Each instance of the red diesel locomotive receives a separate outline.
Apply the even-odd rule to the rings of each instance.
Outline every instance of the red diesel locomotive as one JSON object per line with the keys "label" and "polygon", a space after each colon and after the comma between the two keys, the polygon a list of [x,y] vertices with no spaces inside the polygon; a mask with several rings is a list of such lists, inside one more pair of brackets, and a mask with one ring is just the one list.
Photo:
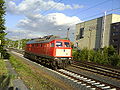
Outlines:
{"label": "red diesel locomotive", "polygon": [[46,36],[42,38],[32,40],[28,42],[27,42],[25,50],[25,52],[24,56],[27,58],[28,58],[39,61],[40,63],[52,66],[54,68],[63,68],[70,64],[72,59],[72,49],[70,43],[70,41],[66,39],[59,38],[55,36],[51,35],[52,36]]}

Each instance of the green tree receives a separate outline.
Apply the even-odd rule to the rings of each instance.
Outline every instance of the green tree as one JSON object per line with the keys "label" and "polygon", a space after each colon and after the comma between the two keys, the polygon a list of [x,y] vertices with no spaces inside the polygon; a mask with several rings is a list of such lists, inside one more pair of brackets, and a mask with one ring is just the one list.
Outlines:
{"label": "green tree", "polygon": [[107,49],[109,50],[107,50],[108,52],[108,56],[114,55],[116,52],[113,46],[109,46]]}
{"label": "green tree", "polygon": [[119,66],[120,60],[120,56],[119,55],[115,53],[115,54],[110,56],[109,59],[110,64],[113,66]]}
{"label": "green tree", "polygon": [[93,50],[89,50],[88,57],[88,61],[91,61],[89,62],[94,61],[94,56],[95,58],[96,52]]}
{"label": "green tree", "polygon": [[93,61],[93,62],[97,63],[101,63],[102,57],[101,50],[97,50],[99,51],[95,51],[93,58],[94,56]]}
{"label": "green tree", "polygon": [[6,35],[4,31],[5,29],[5,25],[4,27],[5,21],[4,17],[5,13],[5,1],[4,0],[0,0],[0,43],[1,41],[0,48],[0,55],[1,53],[0,57],[3,56],[4,51],[3,48],[5,43],[5,39],[4,41],[5,38],[3,37]]}
{"label": "green tree", "polygon": [[74,58],[74,60],[79,60],[79,56],[80,52],[79,50],[73,49],[72,51],[72,55]]}
{"label": "green tree", "polygon": [[[5,41],[6,42],[6,46],[7,48],[15,48],[18,49],[18,45],[19,45],[19,49],[24,49],[26,45],[26,44],[30,39],[21,39],[21,40],[16,40],[15,42],[14,40],[11,40],[7,38],[5,40],[7,41]],[[18,43],[20,43],[18,44]],[[20,44],[20,45],[19,44]]]}
{"label": "green tree", "polygon": [[79,56],[79,60],[88,61],[89,55],[89,50],[86,48],[85,48],[81,50]]}
{"label": "green tree", "polygon": [[24,49],[25,49],[26,43],[31,39],[22,39],[21,42],[21,48]]}

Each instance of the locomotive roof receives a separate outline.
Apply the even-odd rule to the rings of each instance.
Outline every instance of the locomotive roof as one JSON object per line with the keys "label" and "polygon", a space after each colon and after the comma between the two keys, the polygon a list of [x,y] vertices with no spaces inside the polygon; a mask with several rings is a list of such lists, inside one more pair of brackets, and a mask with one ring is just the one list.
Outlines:
{"label": "locomotive roof", "polygon": [[61,38],[56,38],[52,39],[44,40],[38,41],[40,40],[36,41],[38,40],[32,40],[27,42],[27,44],[40,43],[45,43],[49,42],[53,40],[67,40],[69,39]]}

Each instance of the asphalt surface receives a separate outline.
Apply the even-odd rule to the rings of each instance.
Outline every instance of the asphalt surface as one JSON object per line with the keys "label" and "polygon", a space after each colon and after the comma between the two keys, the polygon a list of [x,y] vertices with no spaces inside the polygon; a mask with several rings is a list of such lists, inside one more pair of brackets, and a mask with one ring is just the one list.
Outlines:
{"label": "asphalt surface", "polygon": [[6,66],[10,74],[11,75],[15,75],[15,77],[18,77],[16,79],[12,80],[12,82],[13,86],[11,88],[10,86],[8,90],[29,90],[25,85],[21,79],[19,78],[17,73],[14,69],[9,61],[10,60],[5,59],[7,60],[5,60]]}

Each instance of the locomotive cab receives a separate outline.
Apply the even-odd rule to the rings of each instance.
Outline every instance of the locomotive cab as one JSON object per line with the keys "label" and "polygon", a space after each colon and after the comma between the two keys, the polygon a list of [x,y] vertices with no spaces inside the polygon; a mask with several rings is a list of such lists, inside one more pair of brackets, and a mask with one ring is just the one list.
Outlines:
{"label": "locomotive cab", "polygon": [[64,40],[60,41],[56,41],[55,46],[55,57],[60,57],[66,59],[64,58],[69,59],[70,56],[71,58],[71,51],[70,42],[66,41],[62,41]]}
{"label": "locomotive cab", "polygon": [[72,57],[72,49],[69,41],[67,40],[56,40],[55,43],[55,49],[54,54],[55,52],[54,56],[55,58],[54,59],[56,60],[59,67],[65,67],[66,65],[71,63]]}

